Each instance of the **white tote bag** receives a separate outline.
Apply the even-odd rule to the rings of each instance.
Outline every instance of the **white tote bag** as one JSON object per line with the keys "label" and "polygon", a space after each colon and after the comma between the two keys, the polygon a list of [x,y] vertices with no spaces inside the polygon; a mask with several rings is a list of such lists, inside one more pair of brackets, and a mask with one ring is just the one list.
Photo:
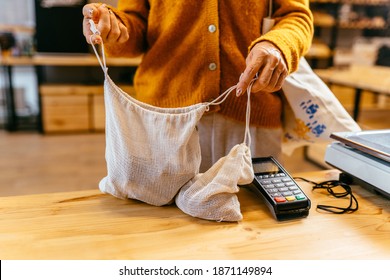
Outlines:
{"label": "white tote bag", "polygon": [[[299,62],[298,70],[287,77],[282,86],[284,100],[283,119],[283,128],[284,132],[282,149],[285,154],[291,154],[295,148],[312,144],[331,141],[330,134],[334,132],[347,131],[360,131],[360,128],[329,88],[314,72],[303,56]],[[263,26],[262,33],[264,34],[270,30],[274,24],[274,19],[271,18],[272,10],[272,0],[269,0],[269,16],[263,19]]]}
{"label": "white tote bag", "polygon": [[360,131],[361,129],[342,105],[333,93],[327,86],[313,71],[305,59],[301,57],[298,70],[287,77],[282,87],[283,93],[286,100],[284,107],[284,128],[283,153],[291,154],[294,149],[300,146],[310,145],[314,143],[327,142],[331,141],[330,134],[334,132],[347,131]]}

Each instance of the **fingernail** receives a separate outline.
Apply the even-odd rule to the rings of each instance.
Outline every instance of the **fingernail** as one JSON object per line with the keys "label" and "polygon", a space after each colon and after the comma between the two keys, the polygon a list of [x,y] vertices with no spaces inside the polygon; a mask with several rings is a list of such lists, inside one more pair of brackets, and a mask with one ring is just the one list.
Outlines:
{"label": "fingernail", "polygon": [[[95,44],[100,44],[101,40],[98,38],[96,38],[92,40],[92,38],[91,39],[91,43],[97,45]],[[92,36],[93,36],[92,34],[91,38]]]}
{"label": "fingernail", "polygon": [[242,89],[237,89],[236,92],[236,96],[239,97],[242,93]]}

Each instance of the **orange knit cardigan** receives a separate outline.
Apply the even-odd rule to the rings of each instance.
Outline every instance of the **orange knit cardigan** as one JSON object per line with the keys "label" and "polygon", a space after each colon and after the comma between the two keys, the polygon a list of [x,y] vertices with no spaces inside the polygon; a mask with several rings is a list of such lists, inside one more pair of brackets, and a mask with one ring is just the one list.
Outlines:
{"label": "orange knit cardigan", "polygon": [[[111,56],[135,56],[144,55],[142,62],[138,68],[134,80],[137,99],[159,107],[181,107],[201,102],[211,101],[228,88],[236,84],[245,67],[245,59],[251,47],[258,42],[266,40],[276,45],[281,51],[287,63],[290,73],[297,69],[300,57],[308,51],[313,33],[312,17],[308,0],[274,0],[274,12],[273,16],[276,20],[276,25],[271,31],[262,36],[260,31],[263,17],[267,16],[268,8],[268,0],[249,0],[243,1],[225,0],[119,0],[117,8],[111,8],[128,28],[130,39],[125,43],[106,47],[107,54]],[[251,123],[261,127],[275,128],[281,126],[282,102],[278,93],[260,93],[252,94]],[[232,93],[226,101],[214,109],[231,118],[245,122],[246,96],[237,97]]]}

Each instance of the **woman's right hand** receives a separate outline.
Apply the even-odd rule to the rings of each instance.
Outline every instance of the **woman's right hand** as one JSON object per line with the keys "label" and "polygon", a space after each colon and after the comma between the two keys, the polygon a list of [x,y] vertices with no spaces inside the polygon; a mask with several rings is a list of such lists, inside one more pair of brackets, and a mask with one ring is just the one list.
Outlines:
{"label": "woman's right hand", "polygon": [[[84,16],[83,23],[83,33],[86,39],[87,43],[92,44],[100,44],[103,42],[108,45],[122,43],[126,42],[129,38],[129,36],[127,28],[105,4],[92,3],[84,6],[82,11]],[[93,20],[100,34],[93,34],[90,28],[90,19]]]}

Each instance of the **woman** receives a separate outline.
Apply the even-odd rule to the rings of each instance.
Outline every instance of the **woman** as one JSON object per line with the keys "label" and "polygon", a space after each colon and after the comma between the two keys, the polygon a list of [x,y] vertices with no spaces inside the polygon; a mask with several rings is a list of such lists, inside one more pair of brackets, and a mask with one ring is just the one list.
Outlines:
{"label": "woman", "polygon": [[[222,104],[212,107],[209,113],[203,116],[198,126],[202,155],[201,171],[208,169],[216,160],[227,154],[234,145],[242,142],[244,135],[247,98],[238,96],[244,95],[252,79],[257,75],[258,79],[252,85],[250,130],[252,138],[251,151],[252,157],[273,156],[280,159],[282,138],[282,103],[279,91],[286,76],[297,69],[300,57],[308,50],[313,33],[312,17],[307,0],[274,0],[272,17],[275,21],[275,26],[267,34],[261,34],[262,20],[268,16],[269,0],[232,1],[168,0],[119,0],[117,9],[103,4],[87,4],[83,9],[84,18],[83,29],[87,42],[97,44],[104,42],[106,53],[111,56],[127,56],[131,57],[144,55],[134,79],[136,98],[143,102],[162,107],[182,107],[197,103],[211,101],[231,86],[237,84],[236,95],[231,95]],[[93,19],[101,35],[91,35],[89,19]]]}

